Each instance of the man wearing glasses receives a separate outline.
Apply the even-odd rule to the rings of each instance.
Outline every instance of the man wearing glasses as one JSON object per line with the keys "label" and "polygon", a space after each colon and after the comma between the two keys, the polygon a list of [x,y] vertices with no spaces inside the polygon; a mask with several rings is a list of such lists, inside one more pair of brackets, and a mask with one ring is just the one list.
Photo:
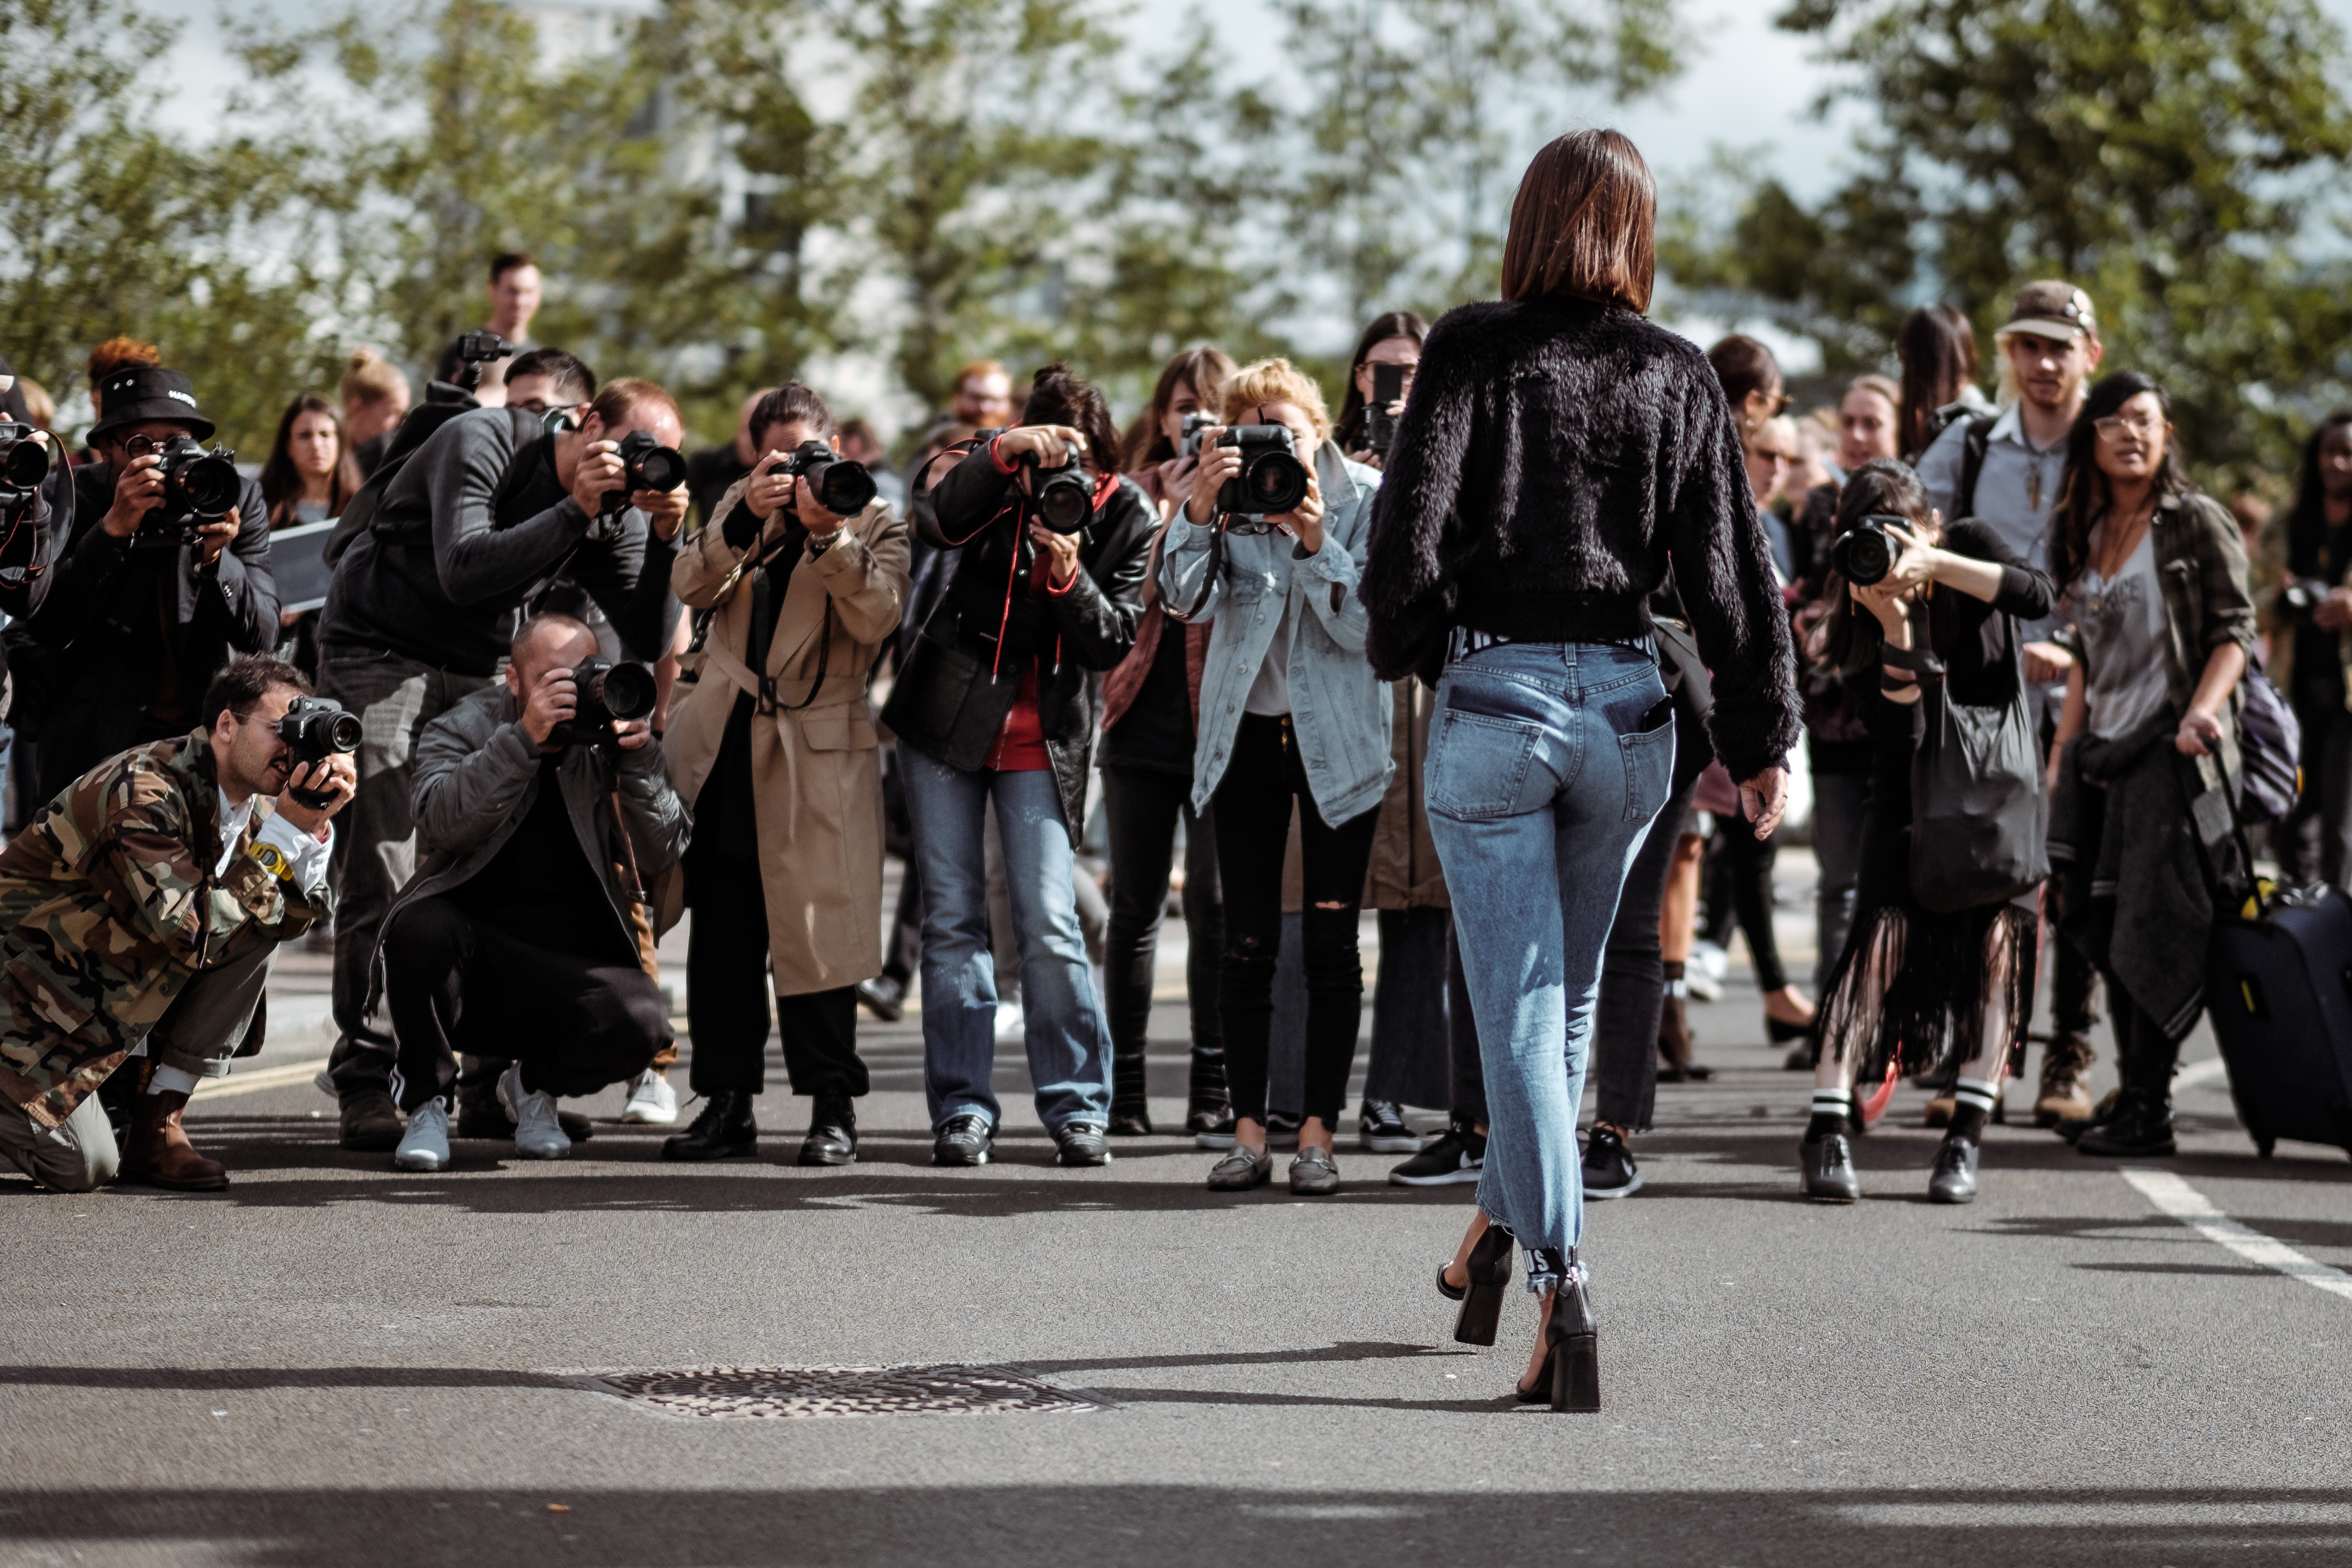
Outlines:
{"label": "man wearing glasses", "polygon": [[[2068,434],[2084,404],[2089,378],[2103,357],[2091,299],[2084,291],[2060,279],[2029,283],[2017,294],[2008,321],[1994,335],[2001,355],[2001,393],[2007,405],[1999,415],[1953,422],[1921,458],[1916,467],[1931,502],[1948,522],[1973,516],[1991,525],[2015,552],[2047,570],[2052,565],[2048,524],[2061,488]],[[2069,942],[2053,943],[2053,1042],[2045,1054],[2035,1118],[2042,1125],[2088,1115],[2095,973]],[[2021,626],[2035,719],[2046,734],[2055,718],[2051,705],[2074,660],[2052,637],[2060,627],[2054,619]]]}
{"label": "man wearing glasses", "polygon": [[127,748],[190,731],[209,680],[236,655],[268,651],[278,637],[278,598],[269,563],[269,526],[257,480],[240,479],[235,506],[219,516],[195,518],[192,542],[182,542],[166,502],[165,450],[176,439],[208,440],[215,426],[200,412],[190,378],[176,370],[133,365],[105,375],[98,390],[102,414],[88,438],[101,460],[75,469],[74,529],[59,549],[46,600],[26,624],[34,641],[55,656],[25,675],[47,686],[26,709],[39,712],[38,755],[42,796],[52,796],[101,760]]}
{"label": "man wearing glasses", "polygon": [[598,387],[595,374],[579,357],[560,349],[542,348],[526,352],[509,363],[505,375],[506,406],[520,408],[543,417],[552,412],[573,416],[594,397]]}

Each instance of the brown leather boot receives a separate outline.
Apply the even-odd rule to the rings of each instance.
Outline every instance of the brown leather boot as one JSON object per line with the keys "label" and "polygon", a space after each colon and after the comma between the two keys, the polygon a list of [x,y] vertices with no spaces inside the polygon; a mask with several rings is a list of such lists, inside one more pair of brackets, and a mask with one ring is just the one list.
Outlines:
{"label": "brown leather boot", "polygon": [[226,1167],[195,1151],[184,1131],[181,1119],[189,1096],[181,1090],[146,1093],[139,1098],[121,1168],[124,1178],[177,1191],[215,1191],[229,1185]]}
{"label": "brown leather boot", "polygon": [[2045,1050],[2034,1114],[2036,1126],[2053,1129],[2065,1121],[2088,1119],[2094,1111],[2085,1083],[2095,1055],[2088,1037],[2073,1032],[2054,1037]]}

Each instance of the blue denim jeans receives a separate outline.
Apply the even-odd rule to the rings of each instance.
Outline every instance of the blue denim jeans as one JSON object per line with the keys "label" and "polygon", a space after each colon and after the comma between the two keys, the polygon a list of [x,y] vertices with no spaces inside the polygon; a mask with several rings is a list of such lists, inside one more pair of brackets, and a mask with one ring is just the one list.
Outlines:
{"label": "blue denim jeans", "polygon": [[[1449,661],[1439,687],[1424,777],[1430,825],[1452,896],[1455,928],[1480,1043],[1490,1133],[1478,1205],[1527,1247],[1568,1251],[1581,1237],[1582,1200],[1577,1127],[1605,946],[1627,872],[1672,787],[1675,722],[1654,660],[1645,650],[1612,644],[1511,643]],[[1554,1282],[1531,1274],[1531,1289]]]}
{"label": "blue denim jeans", "polygon": [[1111,1040],[1088,965],[1073,890],[1074,857],[1051,772],[961,772],[902,742],[898,753],[923,897],[921,968],[926,1089],[932,1127],[971,1112],[998,1125],[1001,1107],[992,1087],[997,990],[990,942],[983,815],[992,798],[1003,849],[1007,889],[1020,960],[1026,1048],[1038,1114],[1048,1130],[1076,1122],[1108,1124],[1111,1079]]}

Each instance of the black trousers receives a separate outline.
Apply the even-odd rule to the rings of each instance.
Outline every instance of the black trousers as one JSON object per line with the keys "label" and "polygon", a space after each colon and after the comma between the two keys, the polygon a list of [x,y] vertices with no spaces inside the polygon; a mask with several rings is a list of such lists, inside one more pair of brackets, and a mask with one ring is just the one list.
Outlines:
{"label": "black trousers", "polygon": [[2117,1075],[2121,1088],[2144,1090],[2168,1102],[2183,1037],[2168,1037],[2159,1022],[2134,1002],[2111,973],[2106,976],[2118,1046]]}
{"label": "black trousers", "polygon": [[387,1006],[395,1037],[404,1111],[451,1093],[461,1051],[518,1059],[524,1089],[572,1097],[590,1094],[640,1074],[671,1037],[661,992],[631,954],[618,949],[606,955],[583,955],[542,947],[497,927],[478,922],[445,899],[431,897],[406,906],[386,926],[383,945]]}
{"label": "black trousers", "polygon": [[1350,1075],[1360,1021],[1363,984],[1358,931],[1360,901],[1379,813],[1370,809],[1334,828],[1322,819],[1307,783],[1288,716],[1243,715],[1228,767],[1212,800],[1226,921],[1218,995],[1234,1110],[1237,1116],[1264,1122],[1275,973],[1281,943],[1284,870],[1294,797],[1300,815],[1304,892],[1302,954],[1308,994],[1302,1114],[1336,1127]]}
{"label": "black trousers", "polygon": [[1706,936],[1719,946],[1727,945],[1734,918],[1748,942],[1759,991],[1769,993],[1787,987],[1790,980],[1778,949],[1773,922],[1773,874],[1777,859],[1777,845],[1770,840],[1756,840],[1749,824],[1734,816],[1719,822],[1706,878],[1707,915]]}
{"label": "black trousers", "polygon": [[[689,933],[688,965],[691,1043],[689,1087],[704,1096],[724,1089],[762,1092],[769,1024],[770,936],[760,867],[752,858],[689,849],[687,876],[694,918]],[[775,997],[776,1023],[793,1093],[805,1095],[862,1097],[869,1091],[868,1069],[856,1051],[856,986]]]}
{"label": "black trousers", "polygon": [[[1664,978],[1659,931],[1661,908],[1677,840],[1688,817],[1698,770],[1692,769],[1657,817],[1628,872],[1604,952],[1592,1046],[1591,1075],[1596,1088],[1595,1120],[1634,1131],[1649,1130],[1654,1113]],[[1454,1094],[1452,1118],[1456,1126],[1484,1123],[1486,1105],[1475,1024],[1471,1024],[1458,950],[1449,941],[1449,973],[1454,1025],[1452,1046]]]}
{"label": "black trousers", "polygon": [[1118,1066],[1143,1060],[1152,1003],[1156,953],[1173,858],[1175,829],[1181,819],[1186,833],[1185,878],[1181,905],[1188,931],[1187,982],[1194,1091],[1222,1087],[1224,1045],[1219,1020],[1217,989],[1224,925],[1213,822],[1191,808],[1191,777],[1135,768],[1106,767],[1102,773],[1111,872],[1104,966],[1108,1021],[1112,1039],[1116,1083]]}

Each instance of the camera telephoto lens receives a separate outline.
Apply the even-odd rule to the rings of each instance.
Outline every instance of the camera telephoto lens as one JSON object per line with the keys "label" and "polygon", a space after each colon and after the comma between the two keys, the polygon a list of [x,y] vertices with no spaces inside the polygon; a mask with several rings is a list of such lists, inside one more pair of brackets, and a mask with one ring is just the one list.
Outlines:
{"label": "camera telephoto lens", "polygon": [[31,438],[34,433],[30,426],[11,422],[0,422],[0,484],[11,489],[29,490],[45,481],[50,469],[50,455],[47,447]]}
{"label": "camera telephoto lens", "polygon": [[866,465],[839,458],[824,441],[811,441],[802,444],[777,471],[805,477],[819,505],[837,517],[853,517],[864,511],[879,490]]}
{"label": "camera telephoto lens", "polygon": [[655,707],[656,690],[652,670],[645,665],[629,662],[614,662],[593,657],[575,667],[576,710],[584,718],[593,715],[625,721],[648,716]]}
{"label": "camera telephoto lens", "polygon": [[1871,586],[1885,579],[1901,552],[1901,543],[1874,518],[1866,518],[1854,527],[1838,536],[1832,545],[1832,565],[1848,583],[1861,586]]}

